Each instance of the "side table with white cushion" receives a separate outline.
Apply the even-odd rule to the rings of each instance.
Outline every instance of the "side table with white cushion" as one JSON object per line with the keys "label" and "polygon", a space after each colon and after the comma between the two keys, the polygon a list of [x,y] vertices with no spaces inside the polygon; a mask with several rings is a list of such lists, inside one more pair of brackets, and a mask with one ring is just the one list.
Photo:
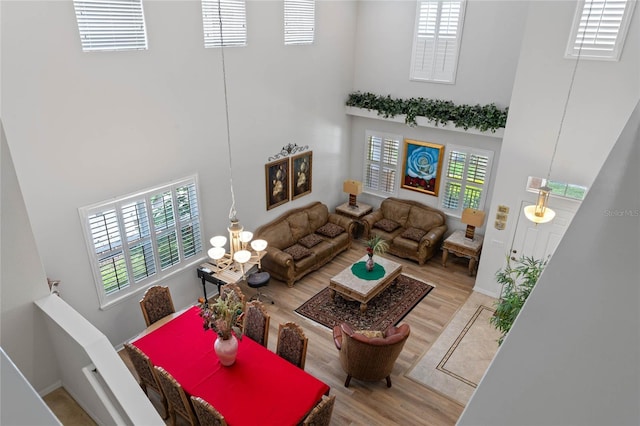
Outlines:
{"label": "side table with white cushion", "polygon": [[469,258],[469,275],[474,275],[477,269],[477,265],[481,252],[484,237],[482,235],[476,234],[472,240],[465,237],[465,230],[458,230],[445,239],[442,248],[443,252],[442,257],[442,263],[445,268],[449,252],[461,257]]}

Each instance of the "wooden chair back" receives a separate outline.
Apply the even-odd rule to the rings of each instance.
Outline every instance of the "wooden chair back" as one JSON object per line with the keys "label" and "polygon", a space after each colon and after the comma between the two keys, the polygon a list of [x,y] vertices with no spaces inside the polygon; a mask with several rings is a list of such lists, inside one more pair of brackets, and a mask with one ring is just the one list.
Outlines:
{"label": "wooden chair back", "polygon": [[191,402],[194,410],[196,414],[198,420],[201,426],[227,426],[227,423],[223,415],[219,412],[210,404],[203,399],[199,397],[191,396]]}
{"label": "wooden chair back", "polygon": [[139,302],[147,327],[164,317],[171,314],[175,313],[175,310],[170,291],[167,286],[161,286],[157,285],[147,289],[143,297]]}
{"label": "wooden chair back", "polygon": [[270,321],[270,317],[261,301],[254,300],[247,303],[244,312],[243,334],[267,348],[268,342]]}
{"label": "wooden chair back", "polygon": [[278,337],[276,352],[278,355],[302,369],[304,369],[308,342],[308,338],[306,337],[302,328],[297,324],[293,322],[287,322],[283,324],[279,324]]}
{"label": "wooden chair back", "polygon": [[329,426],[331,421],[332,414],[335,402],[335,395],[329,396],[323,395],[322,398],[305,418],[302,424],[304,426]]}
{"label": "wooden chair back", "polygon": [[176,414],[180,414],[185,419],[193,426],[198,426],[198,421],[190,401],[181,385],[164,369],[158,366],[154,366],[154,370],[156,373],[159,382],[167,398],[172,424],[176,425]]}
{"label": "wooden chair back", "polygon": [[139,385],[148,397],[148,387],[152,388],[160,397],[164,409],[163,418],[167,418],[168,414],[167,400],[153,369],[153,366],[149,358],[140,349],[129,343],[124,344],[125,351],[131,362],[139,378]]}

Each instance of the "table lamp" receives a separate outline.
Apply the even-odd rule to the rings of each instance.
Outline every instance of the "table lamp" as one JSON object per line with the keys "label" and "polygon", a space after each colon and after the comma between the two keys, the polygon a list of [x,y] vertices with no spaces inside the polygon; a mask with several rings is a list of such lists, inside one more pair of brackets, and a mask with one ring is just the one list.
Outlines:
{"label": "table lamp", "polygon": [[483,225],[485,217],[485,212],[480,210],[476,210],[471,208],[467,208],[463,210],[461,222],[467,225],[465,237],[472,240],[474,239],[475,227],[479,227]]}
{"label": "table lamp", "polygon": [[362,182],[354,180],[345,180],[343,184],[343,192],[349,193],[349,207],[353,208],[357,208],[356,199],[357,195],[362,194]]}

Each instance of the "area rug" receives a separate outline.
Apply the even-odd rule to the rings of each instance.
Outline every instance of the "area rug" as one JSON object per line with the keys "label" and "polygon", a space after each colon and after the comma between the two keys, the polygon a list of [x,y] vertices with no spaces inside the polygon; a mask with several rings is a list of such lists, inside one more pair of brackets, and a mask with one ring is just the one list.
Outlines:
{"label": "area rug", "polygon": [[330,329],[344,322],[351,324],[355,329],[378,330],[383,330],[390,326],[398,323],[403,318],[433,289],[433,285],[409,276],[401,274],[392,285],[368,302],[366,312],[360,312],[360,302],[347,300],[337,294],[335,299],[331,299],[328,286],[294,311]]}
{"label": "area rug", "polygon": [[498,348],[497,342],[500,334],[489,321],[494,312],[495,299],[477,292],[473,292],[428,351],[423,355],[405,375],[411,379],[435,390],[466,406],[467,403],[492,360]]}

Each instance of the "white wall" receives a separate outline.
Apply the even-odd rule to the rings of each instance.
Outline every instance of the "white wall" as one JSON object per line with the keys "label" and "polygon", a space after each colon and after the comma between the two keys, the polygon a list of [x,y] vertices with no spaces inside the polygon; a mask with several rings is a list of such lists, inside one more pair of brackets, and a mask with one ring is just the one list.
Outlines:
{"label": "white wall", "polygon": [[622,135],[613,149],[572,223],[458,422],[459,425],[636,425],[640,423],[640,336],[638,332],[640,321],[640,296],[638,287],[640,243],[640,171],[637,166],[640,159],[640,104],[639,102]]}
{"label": "white wall", "polygon": [[34,300],[49,294],[47,281],[26,210],[21,191],[5,136],[4,128],[0,119],[0,173],[0,267],[0,345],[30,383],[37,391],[52,385],[58,380],[57,360],[41,316],[33,304]]}
{"label": "white wall", "polygon": [[525,18],[527,1],[512,1],[471,0],[467,2],[456,83],[454,85],[409,81],[409,75],[416,11],[416,1],[406,0],[366,0],[359,2],[355,52],[356,60],[354,90],[402,98],[419,97],[450,100],[456,103],[479,104],[495,103],[502,108],[509,105]]}
{"label": "white wall", "polygon": [[[203,48],[200,1],[144,1],[149,47],[148,51],[87,53],[81,51],[72,1],[2,1],[2,109],[6,132],[34,236],[47,275],[62,280],[60,290],[65,300],[117,345],[145,327],[136,296],[101,312],[79,221],[77,208],[195,173],[199,176],[205,238],[225,232],[231,203],[220,50]],[[344,112],[344,101],[352,86],[356,2],[318,2],[316,40],[312,46],[283,46],[282,2],[278,1],[248,1],[248,47],[226,49],[234,183],[239,218],[246,229],[252,229],[287,210],[319,199],[332,207],[342,200],[341,184],[348,166],[349,121]],[[265,205],[264,164],[288,142],[313,149],[313,193],[267,212]],[[177,308],[194,302],[202,290],[193,267],[167,281]],[[25,342],[15,358],[32,352],[33,343]],[[7,244],[21,244],[16,237]]]}
{"label": "white wall", "polygon": [[[522,199],[535,202],[535,195],[524,191],[528,176],[546,177],[550,166],[554,147],[575,64],[574,60],[563,59],[576,4],[572,1],[535,1],[530,3],[525,31],[502,148],[491,207],[487,209],[489,224],[493,222],[499,203],[512,208],[506,230],[500,231],[488,225],[474,290],[498,297],[500,289],[495,280],[495,272],[504,266],[505,253],[509,252]],[[552,168],[551,178],[570,183],[591,186],[607,155],[610,151],[640,96],[640,8],[636,7],[620,62],[580,60]],[[577,204],[551,198],[550,206],[575,211]]]}

